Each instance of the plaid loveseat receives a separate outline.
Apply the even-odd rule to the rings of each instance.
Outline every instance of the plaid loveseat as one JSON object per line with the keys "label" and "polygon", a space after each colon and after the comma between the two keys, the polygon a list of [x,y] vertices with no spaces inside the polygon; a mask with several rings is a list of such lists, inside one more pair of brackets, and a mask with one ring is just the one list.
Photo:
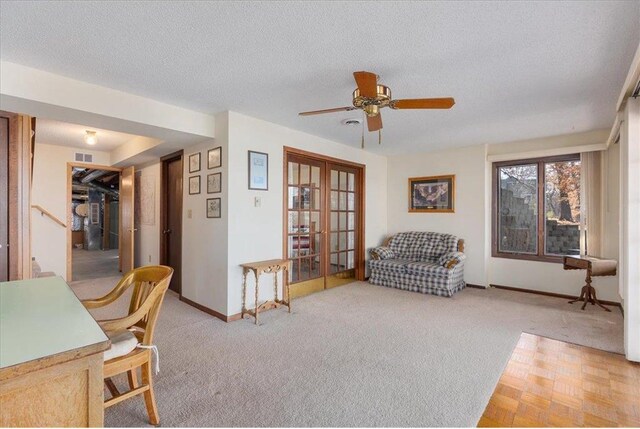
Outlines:
{"label": "plaid loveseat", "polygon": [[370,273],[369,281],[373,284],[448,297],[465,287],[464,276],[464,262],[466,258],[463,252],[463,241],[452,235],[432,232],[404,232],[397,234],[390,238],[385,246],[377,247],[370,250],[371,260],[369,261]]}

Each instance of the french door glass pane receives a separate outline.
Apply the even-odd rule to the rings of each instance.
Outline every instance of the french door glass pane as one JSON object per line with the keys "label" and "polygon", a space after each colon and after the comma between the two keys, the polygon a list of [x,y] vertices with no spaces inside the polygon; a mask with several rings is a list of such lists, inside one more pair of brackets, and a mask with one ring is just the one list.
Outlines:
{"label": "french door glass pane", "polygon": [[538,169],[537,164],[527,164],[502,167],[498,169],[499,192],[498,201],[498,244],[500,252],[536,254],[538,232],[537,217],[538,199],[537,195],[538,183]]}
{"label": "french door glass pane", "polygon": [[545,254],[552,255],[565,255],[569,254],[580,255],[580,160],[570,161],[551,162],[545,164],[545,245]]}

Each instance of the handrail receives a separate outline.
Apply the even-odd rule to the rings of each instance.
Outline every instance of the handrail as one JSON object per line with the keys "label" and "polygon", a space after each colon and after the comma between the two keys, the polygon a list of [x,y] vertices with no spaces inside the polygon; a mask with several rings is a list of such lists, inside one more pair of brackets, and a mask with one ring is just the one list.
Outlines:
{"label": "handrail", "polygon": [[47,216],[55,222],[65,228],[66,228],[66,224],[64,223],[56,217],[51,213],[42,207],[38,205],[32,205],[31,207],[36,209],[40,211],[41,215],[45,215]]}

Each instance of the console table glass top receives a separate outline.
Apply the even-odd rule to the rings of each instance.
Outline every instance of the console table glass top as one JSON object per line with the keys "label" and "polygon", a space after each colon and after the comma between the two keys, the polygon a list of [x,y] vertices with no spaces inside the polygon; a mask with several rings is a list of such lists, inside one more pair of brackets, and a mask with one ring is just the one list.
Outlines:
{"label": "console table glass top", "polygon": [[61,277],[48,277],[43,278],[0,283],[0,369],[64,352],[108,341],[107,336]]}

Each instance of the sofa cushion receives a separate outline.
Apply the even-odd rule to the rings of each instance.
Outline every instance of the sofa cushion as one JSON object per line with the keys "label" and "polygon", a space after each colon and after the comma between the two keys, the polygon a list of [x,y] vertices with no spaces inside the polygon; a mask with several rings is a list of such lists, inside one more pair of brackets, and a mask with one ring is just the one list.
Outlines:
{"label": "sofa cushion", "polygon": [[411,261],[396,259],[386,259],[384,260],[370,260],[369,265],[371,270],[375,270],[388,271],[398,273],[405,273],[407,264]]}
{"label": "sofa cushion", "polygon": [[420,233],[412,232],[400,233],[393,236],[388,245],[395,254],[397,258],[408,260],[419,260],[420,256],[420,244],[416,245],[415,242]]}
{"label": "sofa cushion", "polygon": [[449,270],[438,264],[429,262],[411,262],[406,265],[406,272],[410,274],[418,275],[428,277],[447,278],[449,274],[450,270]]}

